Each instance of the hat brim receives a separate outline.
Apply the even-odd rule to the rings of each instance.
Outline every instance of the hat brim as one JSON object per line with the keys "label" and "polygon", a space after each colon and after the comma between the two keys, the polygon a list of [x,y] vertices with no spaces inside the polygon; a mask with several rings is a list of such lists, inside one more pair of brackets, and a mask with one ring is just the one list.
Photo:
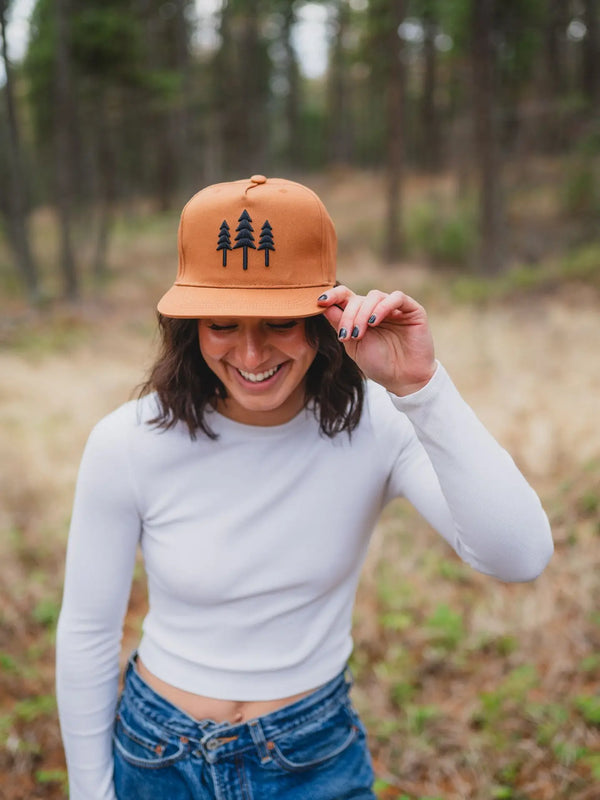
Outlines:
{"label": "hat brim", "polygon": [[186,286],[175,284],[166,292],[157,305],[158,311],[164,316],[174,318],[241,317],[279,318],[288,317],[308,317],[323,313],[324,308],[318,305],[317,300],[319,296],[331,289],[334,285],[291,288],[225,288]]}

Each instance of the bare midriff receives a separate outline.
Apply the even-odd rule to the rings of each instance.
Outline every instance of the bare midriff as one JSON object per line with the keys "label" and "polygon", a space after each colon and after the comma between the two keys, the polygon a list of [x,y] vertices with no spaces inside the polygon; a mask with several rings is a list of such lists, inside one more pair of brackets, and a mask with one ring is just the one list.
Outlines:
{"label": "bare midriff", "polygon": [[284,698],[261,701],[240,701],[224,700],[200,695],[177,688],[159,678],[149,671],[138,656],[136,663],[138,674],[157,693],[190,716],[198,720],[209,719],[219,722],[241,723],[272,712],[278,709],[295,702],[311,693],[314,689]]}

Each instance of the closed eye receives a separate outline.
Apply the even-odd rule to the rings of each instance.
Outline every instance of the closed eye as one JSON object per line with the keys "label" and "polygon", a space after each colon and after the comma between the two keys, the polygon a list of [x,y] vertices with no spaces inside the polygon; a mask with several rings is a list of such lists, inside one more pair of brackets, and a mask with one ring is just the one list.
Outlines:
{"label": "closed eye", "polygon": [[237,327],[235,324],[223,325],[219,325],[215,323],[210,323],[208,326],[210,330],[217,331],[228,331],[233,330]]}
{"label": "closed eye", "polygon": [[274,322],[267,323],[269,327],[275,330],[288,330],[298,325],[298,320],[290,320],[285,322],[280,323]]}

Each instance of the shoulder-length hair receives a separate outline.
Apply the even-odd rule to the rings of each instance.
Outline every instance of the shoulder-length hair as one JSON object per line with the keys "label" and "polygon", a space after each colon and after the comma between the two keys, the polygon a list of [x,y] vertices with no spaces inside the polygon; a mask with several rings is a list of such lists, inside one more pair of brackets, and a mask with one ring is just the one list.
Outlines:
{"label": "shoulder-length hair", "polygon": [[[158,314],[161,349],[147,379],[139,388],[139,397],[156,391],[161,411],[148,423],[163,429],[170,429],[180,422],[185,423],[193,440],[200,430],[211,439],[217,438],[206,421],[206,411],[220,399],[226,399],[228,393],[223,383],[207,365],[200,350],[196,319],[174,319]],[[306,403],[311,405],[323,433],[331,438],[342,431],[352,432],[359,423],[364,401],[364,376],[354,361],[349,357],[331,325],[323,316],[307,317],[305,326],[307,341],[318,351],[307,373],[305,383]]]}

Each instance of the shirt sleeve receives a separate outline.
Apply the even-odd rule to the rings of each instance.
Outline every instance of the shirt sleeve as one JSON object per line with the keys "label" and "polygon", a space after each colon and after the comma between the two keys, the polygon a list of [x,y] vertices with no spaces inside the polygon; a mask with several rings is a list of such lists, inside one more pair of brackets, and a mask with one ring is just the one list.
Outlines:
{"label": "shirt sleeve", "polygon": [[409,417],[413,430],[395,463],[389,484],[390,496],[405,496],[435,529],[446,539],[462,559],[481,572],[492,575],[502,580],[515,582],[532,580],[543,571],[553,552],[553,543],[549,524],[538,497],[518,469],[510,456],[493,438],[460,395],[442,365],[438,364],[437,371],[427,385],[417,392],[402,398],[390,394],[393,405]]}
{"label": "shirt sleeve", "polygon": [[59,716],[68,769],[71,800],[114,800],[112,745],[112,730],[118,693],[119,661],[123,622],[127,607],[141,525],[133,488],[127,450],[127,438],[116,421],[119,411],[96,425],[87,443],[79,470],[67,550],[64,592],[57,632],[56,684]]}

